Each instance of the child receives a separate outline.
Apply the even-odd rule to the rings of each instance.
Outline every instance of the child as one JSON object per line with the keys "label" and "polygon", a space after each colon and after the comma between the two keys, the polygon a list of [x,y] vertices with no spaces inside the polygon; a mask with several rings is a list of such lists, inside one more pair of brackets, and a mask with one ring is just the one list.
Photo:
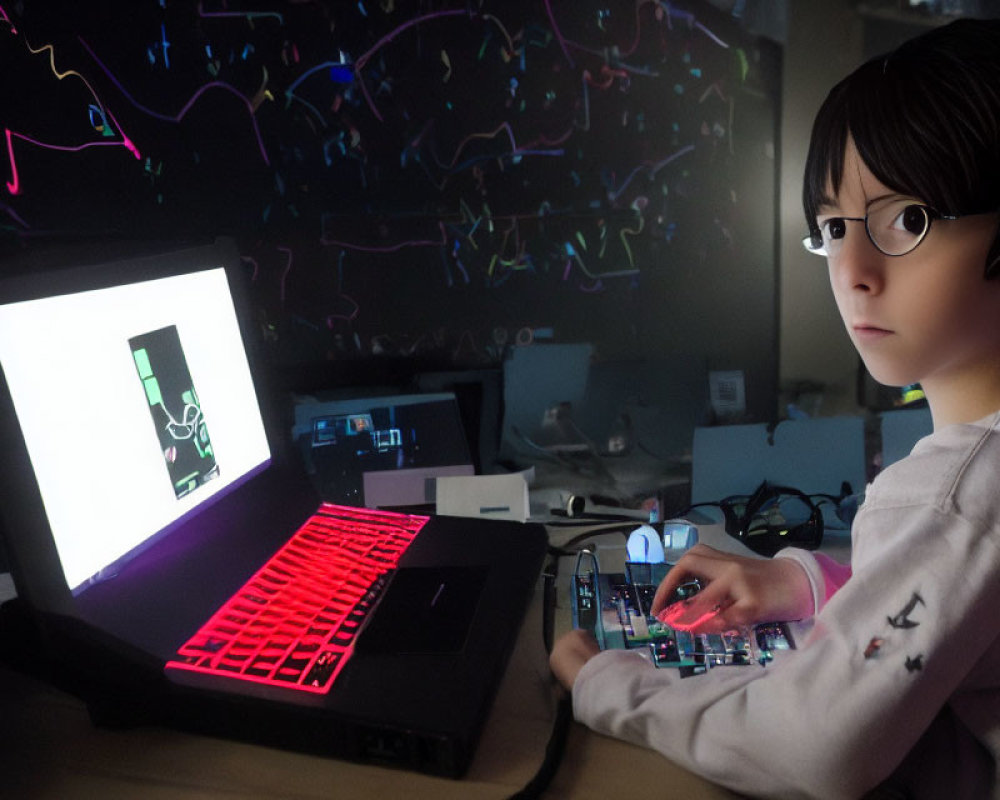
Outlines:
{"label": "child", "polygon": [[658,590],[652,613],[661,612],[670,593],[682,580],[698,577],[706,588],[668,613],[677,628],[710,617],[703,628],[718,630],[756,621],[815,617],[810,637],[766,667],[715,668],[706,675],[680,679],[675,670],[656,669],[634,651],[599,651],[593,639],[576,630],[559,639],[551,654],[552,671],[572,692],[575,717],[593,729],[647,746],[711,780],[752,796],[858,798],[877,787],[887,797],[970,798],[996,797],[1000,727],[1000,213],[1000,22],[960,20],[920,36],[861,67],[832,90],[816,118],[805,173],[804,204],[809,232],[806,247],[827,258],[831,285],[848,333],[873,377],[889,385],[921,384],[930,405],[935,432],[874,480],[853,523],[851,567],[806,551],[787,548],[771,560],[738,558],[698,545],[681,559]]}

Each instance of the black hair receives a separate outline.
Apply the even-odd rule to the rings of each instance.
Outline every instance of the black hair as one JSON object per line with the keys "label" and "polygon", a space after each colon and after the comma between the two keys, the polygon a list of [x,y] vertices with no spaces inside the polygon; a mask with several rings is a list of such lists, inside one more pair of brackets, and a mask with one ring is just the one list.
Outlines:
{"label": "black hair", "polygon": [[[828,186],[839,192],[848,137],[852,137],[862,160],[878,180],[895,191],[921,199],[943,214],[965,214],[1000,210],[1000,20],[958,20],[907,41],[891,53],[867,61],[830,91],[814,122],[803,187],[803,204],[810,233],[817,233],[816,217],[819,207],[830,200]],[[987,258],[987,277],[1000,274],[1000,238],[998,234]]]}

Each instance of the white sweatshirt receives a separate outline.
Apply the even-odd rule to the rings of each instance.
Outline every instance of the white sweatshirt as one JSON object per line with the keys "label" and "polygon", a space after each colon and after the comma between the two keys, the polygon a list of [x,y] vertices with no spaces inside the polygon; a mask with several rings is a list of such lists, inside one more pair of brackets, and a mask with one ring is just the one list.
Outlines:
{"label": "white sweatshirt", "polygon": [[574,716],[593,729],[658,750],[673,761],[720,784],[755,797],[859,798],[884,780],[904,793],[892,796],[956,800],[999,796],[996,777],[1000,742],[1000,412],[978,423],[946,427],[918,442],[910,456],[888,467],[873,482],[853,523],[851,571],[837,569],[806,551],[788,549],[778,556],[795,559],[809,574],[817,607],[812,631],[796,650],[782,653],[769,666],[716,667],[704,675],[681,679],[674,669],[657,669],[633,651],[606,651],[591,659],[580,672],[573,687]]}

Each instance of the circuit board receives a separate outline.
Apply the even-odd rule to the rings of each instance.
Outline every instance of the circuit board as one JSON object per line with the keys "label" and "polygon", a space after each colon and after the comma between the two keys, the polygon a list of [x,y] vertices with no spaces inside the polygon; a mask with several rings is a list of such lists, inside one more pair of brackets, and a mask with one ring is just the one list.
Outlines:
{"label": "circuit board", "polygon": [[701,674],[716,666],[764,665],[773,660],[776,651],[794,649],[794,641],[788,625],[781,622],[758,624],[723,633],[696,633],[674,629],[648,614],[657,587],[671,565],[626,562],[624,574],[577,570],[572,577],[571,595],[574,627],[588,630],[594,635],[602,649],[639,650],[647,654],[655,668],[676,668],[683,677]]}

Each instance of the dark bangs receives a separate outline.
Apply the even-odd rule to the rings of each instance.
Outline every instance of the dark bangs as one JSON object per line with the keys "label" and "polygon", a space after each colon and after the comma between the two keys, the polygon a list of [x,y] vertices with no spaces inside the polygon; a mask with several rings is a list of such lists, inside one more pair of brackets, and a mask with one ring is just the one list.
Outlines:
{"label": "dark bangs", "polygon": [[878,180],[894,191],[917,198],[944,214],[960,214],[994,210],[1000,203],[1000,22],[958,21],[911,40],[889,55],[869,61],[830,91],[814,123],[803,186],[803,204],[809,229],[814,229],[817,209],[834,198],[827,196],[828,183],[836,195],[841,183],[847,137],[852,136],[861,158]]}

